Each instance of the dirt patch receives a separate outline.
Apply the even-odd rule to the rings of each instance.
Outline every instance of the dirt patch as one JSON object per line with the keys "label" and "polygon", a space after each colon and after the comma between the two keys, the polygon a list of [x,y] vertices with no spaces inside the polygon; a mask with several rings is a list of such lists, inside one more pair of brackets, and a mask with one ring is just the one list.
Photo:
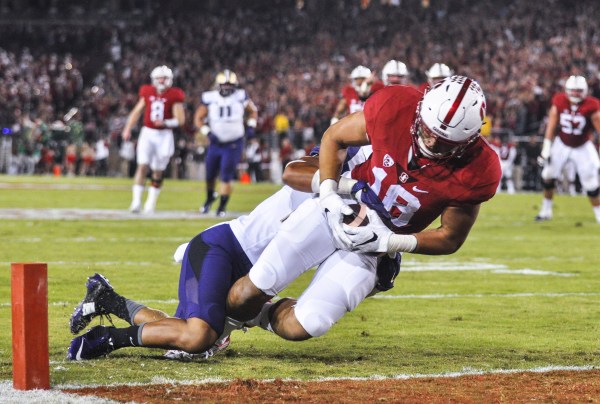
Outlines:
{"label": "dirt patch", "polygon": [[65,392],[86,395],[92,395],[124,402],[131,401],[148,403],[185,402],[299,402],[306,403],[329,402],[401,402],[406,403],[457,402],[464,403],[537,401],[559,403],[600,403],[600,369],[589,371],[557,371],[545,373],[534,373],[530,372],[507,374],[492,374],[455,377],[421,378],[402,380],[351,381],[347,380],[315,382],[286,382],[279,380],[268,382],[253,380],[237,380],[225,383],[215,383],[196,385],[166,385],[118,386],[65,390]]}

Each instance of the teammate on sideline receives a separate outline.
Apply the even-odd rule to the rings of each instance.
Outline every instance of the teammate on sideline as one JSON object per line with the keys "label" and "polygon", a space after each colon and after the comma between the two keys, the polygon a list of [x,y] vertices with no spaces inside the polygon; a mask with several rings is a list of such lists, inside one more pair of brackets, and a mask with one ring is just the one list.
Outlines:
{"label": "teammate on sideline", "polygon": [[143,210],[144,213],[154,213],[163,180],[163,174],[174,152],[174,144],[173,129],[183,125],[185,120],[185,113],[183,105],[185,95],[182,89],[172,86],[173,76],[171,69],[164,65],[153,69],[150,75],[153,85],[142,85],[139,91],[140,98],[130,113],[122,133],[122,138],[126,141],[130,139],[132,128],[138,121],[143,111],[143,126],[140,133],[137,145],[137,165],[132,192],[132,200],[129,210],[134,213],[139,213],[142,206],[142,198],[149,167],[152,171],[151,183]]}
{"label": "teammate on sideline", "polygon": [[[349,115],[330,127],[323,136],[319,159],[320,197],[306,201],[287,218],[248,274],[234,284],[227,297],[228,315],[243,321],[249,321],[290,340],[303,340],[323,335],[348,311],[352,310],[369,294],[375,282],[376,254],[403,252],[433,255],[454,253],[464,243],[478,215],[480,204],[494,196],[501,174],[498,157],[479,134],[485,114],[485,100],[482,90],[476,82],[466,77],[453,76],[437,84],[425,95],[410,87],[390,86],[377,92],[367,100],[364,111]],[[351,145],[363,145],[371,143],[373,152],[368,162],[353,168],[351,178],[367,182],[368,186],[357,192],[357,199],[375,210],[368,211],[369,226],[361,227],[342,225],[344,216],[353,212],[337,193],[340,169],[338,153]],[[267,302],[301,274],[319,262],[319,266],[311,283],[298,299],[282,299],[273,304]],[[441,217],[441,226],[436,229],[425,230],[437,217]],[[344,249],[332,255],[336,248]]]}
{"label": "teammate on sideline", "polygon": [[409,73],[405,63],[392,59],[385,64],[382,70],[382,80],[385,86],[392,85],[409,85]]}
{"label": "teammate on sideline", "polygon": [[424,92],[435,85],[436,83],[449,77],[454,73],[446,64],[442,63],[434,63],[425,73],[427,78],[427,82],[423,83],[419,86],[419,91]]}
{"label": "teammate on sideline", "polygon": [[337,105],[333,116],[330,122],[331,125],[335,124],[342,116],[363,110],[365,101],[375,92],[384,87],[384,84],[380,81],[374,81],[373,74],[369,68],[359,65],[353,69],[350,75],[351,83],[344,86],[341,92],[341,97]]}
{"label": "teammate on sideline", "polygon": [[[245,90],[238,88],[238,79],[235,73],[229,70],[225,70],[217,75],[215,83],[218,89],[202,93],[201,104],[194,113],[194,124],[200,129],[202,134],[208,137],[210,142],[206,156],[206,199],[200,211],[204,214],[208,213],[218,195],[215,190],[217,176],[220,172],[220,196],[219,205],[216,212],[216,216],[223,217],[232,191],[232,182],[236,176],[237,166],[241,159],[244,146],[244,135],[253,136],[257,123],[257,108],[248,96]],[[244,126],[244,120],[246,116],[246,130]]]}
{"label": "teammate on sideline", "polygon": [[541,153],[538,160],[543,167],[542,174],[544,199],[539,213],[535,218],[536,221],[551,220],[553,215],[553,199],[556,180],[569,160],[574,163],[583,189],[588,195],[597,223],[600,223],[600,183],[598,177],[598,171],[600,167],[600,158],[592,142],[591,137],[594,129],[600,134],[600,100],[588,95],[588,87],[586,79],[582,76],[571,75],[565,83],[565,91],[554,95],[548,115],[548,119]]}

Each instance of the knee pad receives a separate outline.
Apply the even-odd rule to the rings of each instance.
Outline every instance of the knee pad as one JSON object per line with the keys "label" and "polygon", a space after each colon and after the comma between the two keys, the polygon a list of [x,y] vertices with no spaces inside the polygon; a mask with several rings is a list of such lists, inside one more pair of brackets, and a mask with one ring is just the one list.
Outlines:
{"label": "knee pad", "polygon": [[600,195],[600,187],[594,190],[590,191],[587,191],[587,196],[590,197],[596,197]]}
{"label": "knee pad", "polygon": [[163,180],[162,176],[160,179],[151,178],[151,186],[155,188],[161,188]]}
{"label": "knee pad", "polygon": [[[295,316],[306,332],[313,337],[319,337],[325,334],[336,322],[338,316],[332,316],[331,313],[342,310],[342,315],[346,312],[345,307],[340,307],[334,308],[333,312],[330,307],[331,305],[321,301],[312,300],[303,303],[297,304],[294,310]],[[327,307],[330,309],[325,309]]]}
{"label": "knee pad", "polygon": [[542,180],[542,185],[545,190],[550,190],[555,188],[556,184],[556,179],[552,179],[548,180]]}
{"label": "knee pad", "polygon": [[276,296],[279,292],[277,285],[277,273],[272,266],[263,266],[257,267],[253,267],[248,274],[249,278],[254,285],[259,289],[266,294],[270,296]]}

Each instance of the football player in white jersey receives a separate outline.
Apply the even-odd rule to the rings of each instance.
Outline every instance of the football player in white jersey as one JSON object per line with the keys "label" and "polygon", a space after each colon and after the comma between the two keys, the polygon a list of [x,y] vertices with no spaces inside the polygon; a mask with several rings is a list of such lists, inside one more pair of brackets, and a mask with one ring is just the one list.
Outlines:
{"label": "football player in white jersey", "polygon": [[200,211],[204,214],[208,213],[217,196],[215,189],[217,177],[220,173],[220,199],[216,214],[221,217],[225,215],[226,207],[232,192],[232,182],[236,176],[237,166],[241,159],[244,145],[244,135],[253,136],[257,123],[257,109],[244,89],[238,88],[238,80],[236,74],[228,69],[218,74],[215,81],[217,89],[202,93],[201,104],[197,109],[194,116],[194,123],[200,130],[203,135],[208,136],[210,142],[205,159],[206,169],[206,199]]}

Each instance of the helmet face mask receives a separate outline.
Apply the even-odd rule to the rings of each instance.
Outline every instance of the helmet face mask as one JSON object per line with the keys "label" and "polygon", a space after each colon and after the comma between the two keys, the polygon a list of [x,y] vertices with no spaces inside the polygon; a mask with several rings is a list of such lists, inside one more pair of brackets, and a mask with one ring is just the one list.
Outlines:
{"label": "helmet face mask", "polygon": [[350,76],[353,87],[360,97],[364,97],[368,96],[370,90],[371,84],[368,79],[372,74],[370,69],[364,66],[360,65],[353,69]]}
{"label": "helmet face mask", "polygon": [[431,159],[445,161],[452,158],[460,158],[470,145],[474,143],[478,137],[481,126],[485,117],[486,102],[483,92],[476,82],[468,78],[460,76],[452,76],[435,85],[430,91],[426,93],[417,108],[417,115],[411,131],[415,148],[424,156]]}
{"label": "helmet face mask", "polygon": [[167,89],[171,87],[173,82],[173,75],[172,70],[165,65],[157,67],[153,69],[150,75],[153,85],[159,92],[163,92]]}
{"label": "helmet face mask", "polygon": [[238,85],[237,75],[233,72],[227,69],[226,69],[218,74],[215,81],[217,86],[218,86],[219,92],[223,97],[229,96],[234,93]]}
{"label": "helmet face mask", "polygon": [[572,75],[567,80],[565,84],[565,91],[570,102],[574,104],[578,104],[582,102],[586,98],[588,91],[588,87],[586,79],[582,76],[578,76]]}

